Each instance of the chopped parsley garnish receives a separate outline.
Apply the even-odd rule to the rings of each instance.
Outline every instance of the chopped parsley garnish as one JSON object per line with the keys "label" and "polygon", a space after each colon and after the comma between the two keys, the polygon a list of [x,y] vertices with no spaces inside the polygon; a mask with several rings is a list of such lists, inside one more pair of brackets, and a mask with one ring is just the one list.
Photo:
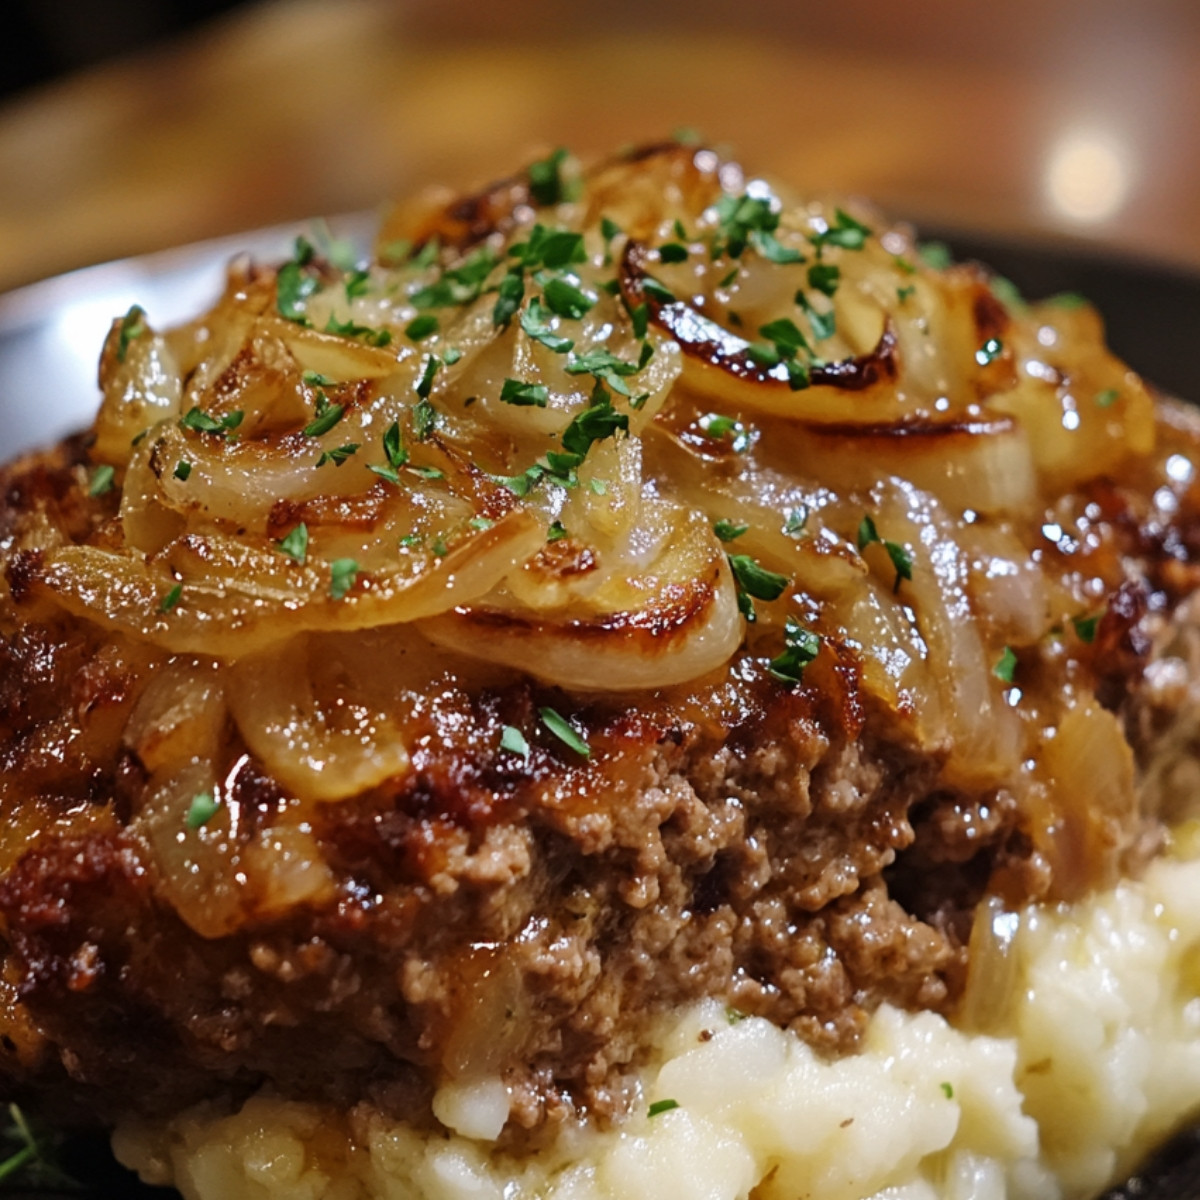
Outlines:
{"label": "chopped parsley garnish", "polygon": [[713,523],[713,530],[718,539],[723,542],[730,542],[745,534],[750,527],[746,524],[737,524],[728,520],[722,519]]}
{"label": "chopped parsley garnish", "polygon": [[860,250],[872,232],[869,228],[852,217],[840,208],[836,208],[833,225],[828,226],[822,232],[809,235],[809,239],[820,254],[827,245],[849,250]]}
{"label": "chopped parsley garnish", "polygon": [[995,361],[1003,354],[1004,346],[999,338],[990,338],[974,353],[975,361],[981,366],[985,366]]}
{"label": "chopped parsley garnish", "polygon": [[914,295],[916,290],[915,285],[909,285],[896,288],[898,302],[903,304]]}
{"label": "chopped parsley garnish", "polygon": [[484,531],[493,527],[495,523],[492,519],[482,516],[478,516],[470,519],[468,523],[469,527],[478,531]]}
{"label": "chopped parsley garnish", "polygon": [[750,432],[743,423],[727,415],[710,413],[701,417],[698,422],[701,430],[708,439],[716,441],[730,439],[732,449],[739,454],[750,448],[751,442]]}
{"label": "chopped parsley garnish", "polygon": [[610,242],[623,232],[620,226],[606,216],[601,219],[600,226],[602,235],[605,242]]}
{"label": "chopped parsley garnish", "polygon": [[576,320],[580,319],[592,309],[594,302],[580,289],[563,278],[554,277],[547,280],[544,286],[544,296],[547,306],[557,315]]}
{"label": "chopped parsley garnish", "polygon": [[509,255],[518,259],[521,267],[527,270],[534,270],[539,267],[557,270],[585,262],[587,257],[582,234],[565,230],[550,230],[539,223],[534,225],[527,241],[513,245],[509,251]]}
{"label": "chopped parsley garnish", "polygon": [[992,672],[998,679],[1007,684],[1013,683],[1017,661],[1016,656],[1010,646],[1006,646],[1000,658],[993,667]]}
{"label": "chopped parsley garnish", "polygon": [[838,265],[819,262],[810,266],[807,272],[808,286],[830,298],[834,296],[840,282],[840,269]]}
{"label": "chopped parsley garnish", "polygon": [[373,346],[382,347],[389,345],[392,340],[392,334],[390,330],[374,328],[356,323],[352,318],[342,322],[331,314],[328,319],[325,328],[325,332],[344,337],[359,339]]}
{"label": "chopped parsley garnish", "polygon": [[554,709],[550,707],[540,707],[539,712],[542,723],[549,731],[569,748],[585,759],[590,758],[590,748],[587,743],[575,730],[569,722]]}
{"label": "chopped parsley garnish", "polygon": [[181,481],[185,481],[189,478],[192,469],[192,465],[189,461],[181,459],[177,462],[173,472],[174,477]]}
{"label": "chopped parsley garnish", "polygon": [[442,364],[441,360],[436,355],[430,355],[426,361],[421,377],[415,387],[416,393],[420,399],[427,400],[431,394],[435,377]]}
{"label": "chopped parsley garnish", "polygon": [[803,505],[789,511],[786,516],[783,533],[793,537],[804,531],[809,515],[808,509]]}
{"label": "chopped parsley garnish", "polygon": [[422,397],[413,408],[411,417],[414,434],[419,441],[426,441],[436,427],[437,417],[435,410],[427,397]]}
{"label": "chopped parsley garnish", "polygon": [[530,747],[522,731],[513,726],[507,725],[503,728],[500,740],[500,748],[506,751],[520,756],[527,760],[530,753]]}
{"label": "chopped parsley garnish", "polygon": [[596,401],[587,409],[577,415],[563,432],[561,444],[568,453],[582,462],[593,443],[615,435],[618,430],[628,430],[628,417],[624,414],[616,412],[608,399],[605,397]]}
{"label": "chopped parsley garnish", "polygon": [[574,341],[554,333],[549,324],[550,315],[538,298],[534,296],[520,318],[520,326],[527,335],[557,353],[567,353],[574,347]]}
{"label": "chopped parsley garnish", "polygon": [[787,576],[773,572],[763,567],[754,559],[747,555],[729,555],[729,564],[739,588],[753,598],[765,601],[777,600],[787,588],[789,581]]}
{"label": "chopped parsley garnish", "polygon": [[820,648],[820,639],[818,635],[804,628],[799,622],[789,617],[785,624],[785,647],[782,653],[768,662],[768,672],[779,681],[790,684],[801,683],[804,668],[816,658]]}
{"label": "chopped parsley garnish", "polygon": [[302,566],[305,562],[308,548],[309,536],[306,524],[302,522],[296,526],[282,539],[276,543],[279,550]]}
{"label": "chopped parsley garnish", "polygon": [[951,1083],[944,1081],[939,1084],[939,1086],[944,1095],[948,1100],[952,1100],[954,1097],[954,1089]]}
{"label": "chopped parsley garnish", "polygon": [[317,460],[317,466],[323,466],[327,462],[331,462],[338,468],[360,449],[360,443],[347,443],[323,452]]}
{"label": "chopped parsley garnish", "polygon": [[115,470],[110,464],[103,464],[95,468],[91,476],[88,489],[89,497],[99,497],[112,490],[114,483]]}
{"label": "chopped parsley garnish", "polygon": [[1095,402],[1098,407],[1105,408],[1112,406],[1119,397],[1119,389],[1109,388],[1101,391],[1096,395]]}
{"label": "chopped parsley garnish", "polygon": [[197,830],[203,827],[216,815],[220,806],[212,792],[208,791],[196,794],[190,804],[184,822],[189,830]]}
{"label": "chopped parsley garnish", "polygon": [[448,552],[448,547],[443,537],[439,537],[435,538],[431,545],[431,553],[438,558],[442,558],[446,556]]}
{"label": "chopped parsley garnish", "polygon": [[873,518],[868,514],[864,514],[857,532],[857,548],[861,554],[869,545],[877,543],[882,545],[890,560],[896,573],[893,585],[893,592],[898,591],[902,580],[911,581],[913,566],[911,554],[902,544],[882,539],[879,535]]}
{"label": "chopped parsley garnish", "polygon": [[551,543],[563,539],[569,536],[568,531],[561,521],[556,520],[548,527],[546,542]]}
{"label": "chopped parsley garnish", "polygon": [[771,198],[744,194],[737,196],[727,193],[719,199],[716,208],[720,235],[724,242],[715,241],[713,245],[714,258],[723,253],[734,259],[741,256],[754,233],[772,233],[779,225],[779,213],[773,209]]}
{"label": "chopped parsley garnish", "polygon": [[781,318],[759,327],[759,334],[772,343],[779,357],[784,358],[793,357],[801,350],[809,351],[810,348],[802,332],[790,318]]}
{"label": "chopped parsley garnish", "polygon": [[799,251],[793,248],[785,246],[779,242],[773,233],[761,231],[753,231],[750,236],[751,243],[762,257],[776,264],[783,265],[806,262],[805,256]]}
{"label": "chopped parsley garnish", "polygon": [[408,454],[403,442],[403,436],[397,421],[393,422],[382,436],[382,443],[388,463],[393,467],[398,468],[404,466],[408,460]]}
{"label": "chopped parsley garnish", "polygon": [[460,266],[444,272],[439,280],[413,292],[409,300],[419,309],[457,306],[469,303],[478,298],[496,262],[495,254],[490,247],[485,245],[468,256]]}
{"label": "chopped parsley garnish", "polygon": [[427,480],[436,480],[444,478],[444,472],[440,469],[432,466],[420,465],[412,465],[407,468],[411,473]]}
{"label": "chopped parsley garnish", "polygon": [[500,395],[500,400],[511,405],[545,407],[548,400],[548,388],[544,385],[530,383],[510,378],[505,378]]}
{"label": "chopped parsley garnish", "polygon": [[331,378],[321,373],[309,370],[304,370],[301,377],[304,384],[315,387],[329,387],[334,385],[335,381]]}
{"label": "chopped parsley garnish", "polygon": [[331,573],[330,594],[334,600],[342,600],[353,586],[358,576],[359,570],[357,562],[351,558],[342,558],[331,561],[330,566]]}
{"label": "chopped parsley garnish", "polygon": [[826,312],[821,312],[814,307],[804,293],[801,291],[796,293],[796,302],[807,315],[815,340],[825,340],[833,336],[836,331],[836,314],[832,308]]}
{"label": "chopped parsley garnish", "polygon": [[118,362],[125,363],[130,343],[144,335],[147,329],[144,321],[145,311],[138,305],[133,305],[121,320],[118,330],[118,342],[116,354]]}
{"label": "chopped parsley garnish", "polygon": [[413,318],[405,328],[405,336],[414,342],[419,342],[439,331],[440,325],[438,317],[431,313],[425,313]]}
{"label": "chopped parsley garnish", "polygon": [[1089,644],[1094,643],[1100,619],[1099,614],[1085,617],[1076,617],[1072,619],[1072,624],[1077,635],[1082,642]]}
{"label": "chopped parsley garnish", "polygon": [[603,479],[593,478],[589,482],[589,488],[596,496],[603,496],[607,494],[608,485]]}
{"label": "chopped parsley garnish", "polygon": [[726,289],[736,280],[741,270],[741,266],[736,266],[718,281],[718,289]]}
{"label": "chopped parsley garnish", "polygon": [[642,280],[643,292],[654,299],[660,304],[673,304],[676,300],[675,295],[657,279],[647,275]]}
{"label": "chopped parsley garnish", "polygon": [[197,407],[193,407],[181,419],[180,423],[184,427],[204,433],[219,434],[228,437],[241,423],[245,414],[240,410],[236,410],[218,419],[214,418]]}
{"label": "chopped parsley garnish", "polygon": [[1028,306],[1016,285],[1008,278],[998,275],[993,275],[988,282],[990,290],[995,298],[1008,309],[1019,313],[1025,311]]}
{"label": "chopped parsley garnish", "polygon": [[897,543],[884,540],[883,544],[896,573],[893,585],[893,592],[898,592],[901,581],[911,581],[913,564],[910,552],[903,546]]}
{"label": "chopped parsley garnish", "polygon": [[392,466],[385,464],[368,464],[367,469],[388,482],[398,485],[400,482],[400,477],[398,471]]}
{"label": "chopped parsley garnish", "polygon": [[893,255],[892,261],[897,268],[906,274],[911,275],[916,274],[917,268],[909,259],[902,255]]}
{"label": "chopped parsley garnish", "polygon": [[276,306],[281,315],[294,322],[305,325],[310,323],[305,310],[306,301],[319,289],[320,283],[318,276],[306,269],[312,260],[314,252],[311,244],[304,237],[296,237],[293,258],[279,268],[276,280]]}
{"label": "chopped parsley garnish", "polygon": [[345,281],[344,289],[348,302],[366,295],[369,289],[370,271],[364,268],[358,268],[350,271]]}
{"label": "chopped parsley garnish", "polygon": [[919,244],[917,248],[918,255],[926,266],[938,270],[943,270],[949,267],[953,261],[953,257],[949,247],[942,241],[927,241]]}
{"label": "chopped parsley garnish", "polygon": [[318,391],[315,419],[303,428],[304,436],[312,438],[320,437],[334,428],[341,420],[345,411],[345,405],[331,404],[323,391]]}
{"label": "chopped parsley garnish", "polygon": [[161,614],[166,614],[173,610],[178,603],[182,595],[182,584],[176,582],[162,597],[159,604],[159,610]]}
{"label": "chopped parsley garnish", "polygon": [[498,328],[506,326],[521,307],[525,292],[524,277],[520,270],[510,270],[504,276],[499,286],[497,299],[493,309],[492,317],[493,325]]}
{"label": "chopped parsley garnish", "polygon": [[1070,310],[1087,306],[1091,303],[1085,296],[1076,292],[1067,291],[1053,295],[1044,302],[1058,308]]}
{"label": "chopped parsley garnish", "polygon": [[462,359],[462,351],[455,347],[450,347],[445,352],[443,356],[443,364],[448,367],[453,365]]}
{"label": "chopped parsley garnish", "polygon": [[648,1109],[648,1116],[652,1118],[666,1112],[680,1107],[679,1103],[673,1099],[668,1098],[653,1102]]}
{"label": "chopped parsley garnish", "polygon": [[570,375],[590,374],[597,379],[601,380],[616,392],[628,397],[631,392],[622,377],[631,376],[643,368],[644,362],[635,365],[618,358],[606,349],[598,349],[577,357],[568,362],[566,369]]}
{"label": "chopped parsley garnish", "polygon": [[660,261],[665,264],[683,263],[689,258],[689,251],[687,246],[677,242],[670,242],[657,247]]}
{"label": "chopped parsley garnish", "polygon": [[399,545],[403,548],[410,549],[419,546],[423,540],[420,534],[411,533],[403,536],[399,540]]}
{"label": "chopped parsley garnish", "polygon": [[545,159],[532,163],[528,169],[530,184],[530,190],[536,202],[542,206],[552,206],[572,198],[574,187],[563,177],[562,166],[568,155],[567,149],[559,147]]}

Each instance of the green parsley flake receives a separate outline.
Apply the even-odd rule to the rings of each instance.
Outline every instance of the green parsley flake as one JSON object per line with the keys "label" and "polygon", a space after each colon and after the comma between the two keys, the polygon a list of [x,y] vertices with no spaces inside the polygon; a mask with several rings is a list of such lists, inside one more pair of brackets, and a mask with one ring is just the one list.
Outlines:
{"label": "green parsley flake", "polygon": [[752,439],[748,428],[741,422],[727,415],[710,413],[701,417],[698,422],[701,430],[708,439],[716,441],[730,439],[731,447],[736,453],[742,453],[750,447]]}
{"label": "green parsley flake", "polygon": [[618,225],[608,217],[604,216],[601,220],[600,225],[602,236],[606,243],[610,242],[623,232],[620,226]]}
{"label": "green parsley flake", "polygon": [[133,305],[121,320],[118,330],[118,342],[116,354],[118,362],[125,363],[130,343],[146,333],[147,327],[144,321],[145,311],[138,305]]}
{"label": "green parsley flake", "polygon": [[1087,306],[1091,303],[1085,296],[1076,292],[1067,291],[1056,294],[1047,299],[1045,303],[1061,309],[1072,310]]}
{"label": "green parsley flake", "polygon": [[915,294],[916,289],[915,285],[897,287],[897,298],[899,303],[903,304]]}
{"label": "green parsley flake", "polygon": [[392,334],[390,330],[378,330],[371,327],[359,324],[352,319],[341,321],[331,314],[326,323],[325,332],[344,337],[360,339],[371,345],[378,347],[384,347],[390,344],[392,340]]}
{"label": "green parsley flake", "polygon": [[723,244],[718,241],[713,244],[714,258],[723,252],[731,258],[739,258],[749,243],[752,232],[772,233],[779,225],[779,213],[775,211],[770,197],[757,196],[746,193],[739,196],[726,193],[719,200],[716,207],[720,235],[724,240]]}
{"label": "green parsley flake", "polygon": [[432,313],[420,314],[411,320],[405,328],[405,336],[414,342],[418,343],[428,337],[439,332],[440,324],[438,317]]}
{"label": "green parsley flake", "polygon": [[347,300],[350,301],[366,295],[369,289],[370,271],[364,268],[359,268],[351,271],[345,280],[344,289]]}
{"label": "green parsley flake", "polygon": [[786,535],[794,537],[804,531],[809,515],[808,508],[802,505],[787,512],[783,531]]}
{"label": "green parsley flake", "polygon": [[896,573],[893,585],[893,593],[898,592],[902,581],[911,581],[913,567],[911,554],[905,547],[897,543],[889,541],[884,541],[883,546],[891,561]]}
{"label": "green parsley flake", "polygon": [[944,1095],[948,1100],[952,1100],[954,1097],[954,1089],[951,1083],[944,1081],[940,1084],[940,1088]]}
{"label": "green parsley flake", "polygon": [[555,520],[548,528],[546,541],[550,543],[569,537],[568,531],[561,521]]}
{"label": "green parsley flake", "polygon": [[1006,646],[1000,658],[993,667],[992,672],[998,679],[1007,684],[1013,684],[1017,663],[1017,658],[1011,647]]}
{"label": "green parsley flake", "polygon": [[810,235],[809,239],[820,253],[826,246],[834,246],[848,250],[860,250],[872,232],[869,228],[856,220],[840,208],[835,208],[834,224],[826,227],[822,232]]}
{"label": "green parsley flake", "polygon": [[538,298],[534,296],[520,318],[520,326],[527,335],[556,353],[566,353],[573,349],[575,343],[570,339],[560,336],[554,332],[549,323],[551,315],[542,305]]}
{"label": "green parsley flake", "polygon": [[92,474],[89,484],[88,493],[90,497],[99,497],[111,491],[114,485],[115,469],[110,465],[104,464],[97,467]]}
{"label": "green parsley flake", "polygon": [[241,423],[245,414],[240,410],[236,410],[218,419],[214,418],[197,407],[193,407],[181,418],[180,423],[183,427],[204,433],[219,434],[228,437]]}
{"label": "green parsley flake", "polygon": [[594,306],[594,302],[579,288],[562,278],[556,277],[548,279],[544,287],[544,296],[547,306],[556,314],[569,319],[578,320],[587,314]]}
{"label": "green parsley flake", "polygon": [[767,668],[770,674],[782,683],[797,684],[801,682],[804,668],[816,658],[820,648],[820,639],[818,635],[806,629],[792,618],[788,618],[785,625],[785,647],[782,653],[770,661]]}
{"label": "green parsley flake", "polygon": [[551,707],[540,707],[539,714],[542,722],[549,731],[569,748],[585,759],[590,758],[590,748],[587,743],[575,730],[569,722]]}
{"label": "green parsley flake", "polygon": [[310,324],[305,310],[307,300],[319,290],[320,282],[318,276],[305,269],[313,258],[313,247],[304,237],[296,237],[293,259],[279,268],[276,279],[276,306],[281,315],[287,319],[303,325]]}
{"label": "green parsley flake", "polygon": [[1098,407],[1103,408],[1111,407],[1119,398],[1119,389],[1109,388],[1101,391],[1096,395],[1095,402]]}
{"label": "green parsley flake", "polygon": [[310,370],[306,370],[301,374],[302,381],[305,385],[315,387],[332,387],[336,382],[331,378],[321,373]]}
{"label": "green parsley flake", "polygon": [[1076,617],[1072,619],[1072,625],[1077,635],[1082,642],[1089,644],[1094,643],[1100,619],[1099,614],[1083,617]]}
{"label": "green parsley flake", "polygon": [[177,583],[166,592],[162,597],[159,604],[159,610],[161,614],[166,614],[173,610],[178,603],[182,595],[182,584]]}
{"label": "green parsley flake", "polygon": [[599,349],[573,359],[567,364],[566,369],[569,374],[590,374],[603,381],[615,391],[625,396],[630,396],[630,391],[622,377],[631,376],[643,368],[645,361],[635,365],[618,358],[607,350]]}
{"label": "green parsley flake", "polygon": [[729,563],[739,588],[753,598],[765,601],[774,601],[782,595],[789,583],[788,577],[771,571],[763,567],[754,559],[747,555],[728,555]]}
{"label": "green parsley flake", "polygon": [[192,469],[192,465],[189,461],[181,459],[177,462],[173,472],[174,477],[181,481],[186,481],[189,477]]}
{"label": "green parsley flake", "polygon": [[353,586],[358,576],[359,570],[357,562],[351,558],[342,558],[331,561],[330,566],[331,575],[330,592],[331,597],[336,600],[342,600]]}
{"label": "green parsley flake", "polygon": [[924,264],[929,267],[936,270],[944,270],[951,266],[953,258],[950,248],[943,242],[937,240],[920,243],[917,248],[918,254]]}
{"label": "green parsley flake", "polygon": [[407,468],[411,473],[427,480],[437,480],[445,477],[444,472],[438,468],[432,466],[420,465],[411,465]]}
{"label": "green parsley flake", "polygon": [[975,353],[974,357],[978,365],[985,366],[995,361],[1003,354],[1004,348],[1002,341],[997,338],[990,338]]}
{"label": "green parsley flake", "polygon": [[657,1116],[663,1113],[680,1107],[678,1101],[668,1098],[653,1102],[648,1109],[648,1116],[652,1118]]}
{"label": "green parsley flake", "polygon": [[342,465],[362,447],[360,443],[347,443],[322,452],[317,462],[318,467],[323,466],[327,462],[332,462],[337,468]]}
{"label": "green parsley flake", "polygon": [[506,377],[501,389],[500,400],[511,405],[545,407],[548,401],[548,388],[544,385],[530,383]]}
{"label": "green parsley flake", "polygon": [[686,245],[676,242],[662,244],[658,249],[659,260],[665,264],[675,264],[685,262],[689,256],[689,251]]}
{"label": "green parsley flake", "polygon": [[495,521],[489,518],[481,516],[471,518],[468,522],[469,527],[478,531],[484,531],[491,528],[495,525]]}
{"label": "green parsley flake", "polygon": [[308,548],[309,536],[306,524],[302,522],[295,527],[282,539],[276,543],[279,550],[301,565],[305,564]]}
{"label": "green parsley flake", "polygon": [[518,755],[527,760],[530,754],[530,747],[522,731],[513,726],[507,725],[503,728],[500,741],[500,748],[510,753]]}
{"label": "green parsley flake", "polygon": [[492,316],[493,325],[498,328],[507,326],[521,306],[525,291],[524,278],[521,270],[509,270],[502,279],[498,291],[498,297],[494,306]]}
{"label": "green parsley flake", "polygon": [[528,169],[531,192],[535,201],[542,206],[553,206],[572,198],[575,188],[563,177],[562,166],[568,155],[567,149],[559,147],[545,159],[534,162]]}
{"label": "green parsley flake", "polygon": [[750,235],[751,244],[764,259],[779,265],[785,265],[806,262],[805,256],[799,251],[793,248],[785,246],[779,242],[773,233],[761,231],[753,231]]}
{"label": "green parsley flake", "polygon": [[718,539],[723,542],[733,541],[748,531],[750,525],[738,524],[728,520],[722,519],[713,523],[713,530]]}
{"label": "green parsley flake", "polygon": [[448,548],[447,544],[441,536],[435,538],[431,545],[431,551],[434,556],[438,558],[442,558],[446,556],[448,552]]}
{"label": "green parsley flake", "polygon": [[196,794],[191,802],[185,818],[185,823],[188,829],[195,831],[206,825],[218,812],[220,805],[210,790]]}
{"label": "green parsley flake", "polygon": [[738,277],[741,271],[740,265],[730,270],[718,283],[718,289],[726,289],[731,286]]}
{"label": "green parsley flake", "polygon": [[864,514],[857,531],[857,547],[860,553],[869,545],[881,541],[873,518],[868,514]]}
{"label": "green parsley flake", "polygon": [[830,298],[833,297],[839,285],[841,276],[840,269],[838,265],[819,262],[809,267],[807,274],[808,286]]}
{"label": "green parsley flake", "polygon": [[661,305],[676,303],[676,297],[668,288],[652,276],[645,276],[642,281],[643,292]]}
{"label": "green parsley flake", "polygon": [[434,379],[442,364],[440,359],[434,355],[430,355],[427,359],[420,379],[416,385],[415,390],[420,399],[427,400],[431,394]]}
{"label": "green parsley flake", "polygon": [[412,425],[414,434],[419,441],[426,441],[436,426],[437,418],[436,412],[428,399],[423,396],[413,408],[412,413]]}
{"label": "green parsley flake", "polygon": [[400,477],[398,471],[392,466],[385,464],[368,464],[367,469],[386,481],[396,485],[400,484]]}
{"label": "green parsley flake", "polygon": [[345,411],[345,406],[338,404],[330,404],[323,391],[318,397],[315,419],[302,429],[304,436],[311,438],[317,438],[332,430],[341,420]]}

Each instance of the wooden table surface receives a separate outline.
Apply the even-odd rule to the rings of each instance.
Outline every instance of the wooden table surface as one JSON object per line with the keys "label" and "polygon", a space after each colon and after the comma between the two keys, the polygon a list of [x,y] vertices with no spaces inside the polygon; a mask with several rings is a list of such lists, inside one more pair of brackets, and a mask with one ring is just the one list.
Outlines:
{"label": "wooden table surface", "polygon": [[498,175],[535,152],[562,143],[587,155],[689,126],[734,149],[751,168],[780,173],[799,187],[865,193],[893,212],[938,223],[1020,235],[1065,234],[1200,268],[1200,6],[1192,0],[968,0],[844,1],[746,0],[742,3],[524,0],[486,6],[475,0],[278,0],[249,9],[178,42],[23,95],[0,110],[0,290],[74,267],[282,221],[362,208],[435,181],[461,187]]}

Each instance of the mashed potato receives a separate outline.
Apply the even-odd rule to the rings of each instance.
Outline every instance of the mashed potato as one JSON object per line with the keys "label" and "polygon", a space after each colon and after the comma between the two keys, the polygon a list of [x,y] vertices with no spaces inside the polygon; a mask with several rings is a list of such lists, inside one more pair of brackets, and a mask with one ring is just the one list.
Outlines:
{"label": "mashed potato", "polygon": [[999,915],[1012,988],[994,1004],[996,1035],[968,1034],[933,1013],[907,1014],[885,1005],[874,1016],[861,1054],[825,1062],[800,1040],[761,1019],[743,1017],[705,1002],[659,1028],[654,1061],[641,1073],[642,1112],[616,1131],[567,1130],[550,1147],[519,1161],[494,1152],[490,1144],[508,1108],[498,1079],[441,1091],[434,1106],[448,1132],[431,1138],[360,1105],[348,1117],[260,1093],[234,1113],[202,1105],[159,1127],[125,1125],[115,1135],[117,1155],[151,1183],[175,1183],[189,1200],[556,1200],[795,1200],[883,1200],[1055,1200],[1092,1195],[1126,1172],[1200,1103],[1200,857],[1156,861],[1144,876],[1077,904]]}

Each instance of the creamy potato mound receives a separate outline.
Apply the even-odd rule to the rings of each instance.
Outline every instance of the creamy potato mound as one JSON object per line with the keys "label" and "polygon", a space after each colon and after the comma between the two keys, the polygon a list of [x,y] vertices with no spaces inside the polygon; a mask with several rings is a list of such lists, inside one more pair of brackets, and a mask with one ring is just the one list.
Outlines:
{"label": "creamy potato mound", "polygon": [[434,1107],[451,1132],[430,1137],[361,1105],[348,1115],[259,1094],[233,1113],[205,1104],[161,1126],[124,1125],[113,1141],[119,1157],[151,1183],[174,1183],[189,1200],[731,1200],[863,1200],[1051,1200],[1091,1196],[1130,1170],[1198,1105],[1200,1084],[1200,858],[1159,860],[1144,876],[1076,904],[997,915],[997,949],[1010,980],[992,1033],[966,1033],[935,1013],[908,1014],[886,1005],[874,1015],[862,1053],[826,1062],[799,1039],[758,1018],[742,1018],[713,1002],[701,1003],[658,1028],[655,1061],[641,1073],[641,1112],[615,1131],[568,1128],[552,1145],[520,1161],[492,1152],[489,1136],[506,1105],[498,1079],[442,1090]]}

